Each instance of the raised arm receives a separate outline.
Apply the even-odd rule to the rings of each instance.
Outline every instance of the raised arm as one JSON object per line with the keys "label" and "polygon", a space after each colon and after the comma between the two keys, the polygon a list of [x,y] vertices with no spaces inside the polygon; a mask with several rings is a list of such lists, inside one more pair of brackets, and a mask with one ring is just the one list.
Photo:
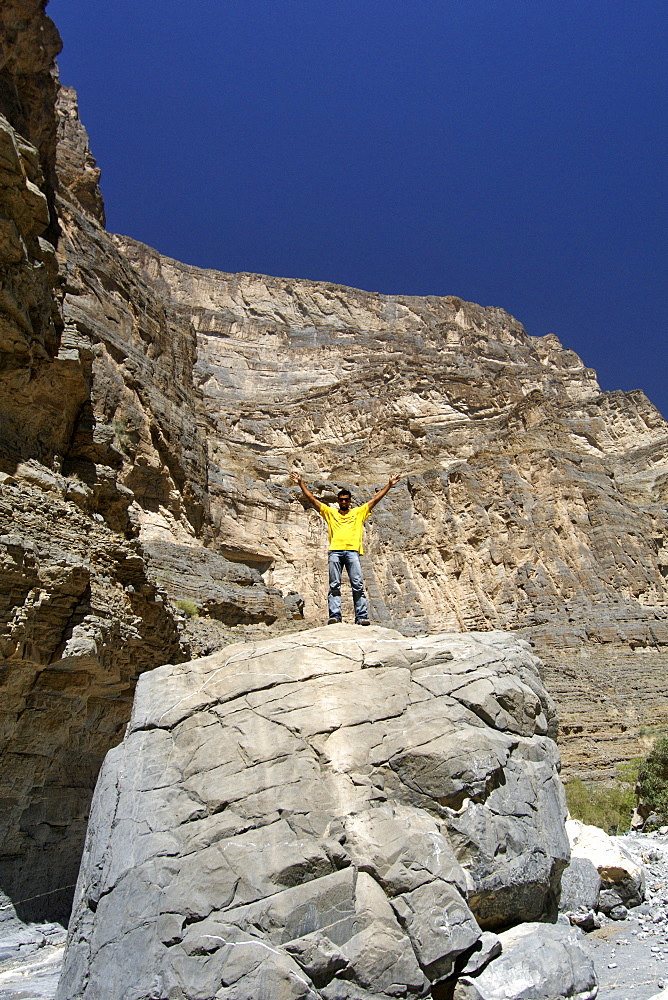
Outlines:
{"label": "raised arm", "polygon": [[302,492],[312,506],[319,511],[322,505],[322,503],[314,496],[305,483],[298,472],[294,471],[290,473],[290,480],[301,487]]}
{"label": "raised arm", "polygon": [[380,490],[369,502],[369,508],[372,509],[402,477],[402,474],[397,474],[390,477],[387,485]]}

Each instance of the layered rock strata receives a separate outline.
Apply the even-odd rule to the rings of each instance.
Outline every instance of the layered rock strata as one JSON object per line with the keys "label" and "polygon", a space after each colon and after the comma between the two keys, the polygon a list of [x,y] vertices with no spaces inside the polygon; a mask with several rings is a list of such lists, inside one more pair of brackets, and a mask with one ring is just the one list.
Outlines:
{"label": "layered rock strata", "polygon": [[[108,755],[96,790],[58,996],[64,1000],[164,996],[255,1000],[259,997],[345,998],[423,996],[433,984],[476,976],[499,952],[495,932],[519,922],[555,917],[560,875],[569,855],[557,750],[549,736],[555,713],[527,644],[499,632],[407,638],[389,629],[340,625],[251,644],[237,644],[207,658],[144,673],[139,681],[132,718],[123,743]],[[566,953],[576,954],[566,933]],[[562,995],[585,991],[572,985]]]}
{"label": "layered rock strata", "polygon": [[[234,629],[285,630],[304,613],[308,624],[321,621],[326,586],[324,526],[289,487],[287,471],[298,467],[326,500],[344,483],[364,500],[396,470],[407,474],[369,522],[366,568],[373,617],[409,633],[443,629],[521,629],[539,650],[563,720],[562,743],[568,774],[610,776],[617,761],[644,752],[643,731],[668,725],[665,676],[668,468],[667,424],[641,393],[600,393],[594,373],[552,336],[534,339],[506,312],[447,298],[383,296],[324,283],[205,271],[179,264],[129,239],[106,234],[99,176],[71,89],[60,87],[54,66],[61,41],[40,0],[5,0],[0,9],[0,368],[0,664],[3,687],[0,768],[2,886],[28,919],[67,915],[94,778],[105,751],[121,737],[139,672],[225,643]],[[177,604],[209,616],[184,625]]]}
{"label": "layered rock strata", "polygon": [[181,642],[172,600],[190,597],[186,575],[172,572],[188,563],[206,611],[229,623],[287,620],[300,606],[265,585],[255,564],[246,567],[210,551],[206,448],[192,376],[196,355],[195,333],[180,309],[167,303],[119,254],[104,227],[104,209],[98,186],[99,174],[80,120],[74,91],[59,86],[53,63],[61,41],[40,0],[10,0],[1,7],[0,116],[0,669],[2,688],[0,755],[0,882],[24,918],[68,917],[93,787],[104,753],[122,736],[139,671],[188,656],[188,644]]}
{"label": "layered rock strata", "polygon": [[594,373],[552,335],[533,338],[507,313],[450,298],[385,296],[323,283],[204,271],[170,260],[126,238],[115,237],[116,246],[156,289],[186,312],[198,335],[195,375],[208,431],[212,530],[221,551],[256,559],[270,584],[305,595],[307,618],[321,618],[326,590],[325,534],[316,512],[304,510],[299,493],[289,488],[287,470],[298,467],[323,499],[332,503],[340,485],[352,486],[355,503],[369,498],[395,470],[408,474],[368,521],[365,566],[373,617],[409,633],[440,628],[507,628],[524,630],[546,663],[546,678],[560,705],[564,762],[569,775],[612,777],[617,763],[647,750],[640,729],[668,726],[666,583],[668,571],[668,424],[642,393],[600,392]]}

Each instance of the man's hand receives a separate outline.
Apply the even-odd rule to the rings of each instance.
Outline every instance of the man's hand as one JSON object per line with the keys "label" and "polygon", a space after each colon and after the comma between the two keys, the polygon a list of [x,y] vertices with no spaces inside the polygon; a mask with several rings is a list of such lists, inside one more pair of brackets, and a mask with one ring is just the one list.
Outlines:
{"label": "man's hand", "polygon": [[320,501],[315,497],[303,480],[299,472],[293,470],[290,474],[290,478],[292,482],[299,486],[302,492],[312,506],[319,511],[322,505]]}
{"label": "man's hand", "polygon": [[387,485],[381,489],[371,501],[369,501],[369,509],[372,509],[402,477],[402,474],[395,474],[389,478]]}

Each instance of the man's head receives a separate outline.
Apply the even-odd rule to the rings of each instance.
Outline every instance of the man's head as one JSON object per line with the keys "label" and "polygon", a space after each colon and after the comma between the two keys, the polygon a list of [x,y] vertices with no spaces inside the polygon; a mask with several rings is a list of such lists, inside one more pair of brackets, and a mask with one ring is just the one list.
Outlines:
{"label": "man's head", "polygon": [[339,507],[340,511],[345,512],[350,511],[351,499],[351,495],[349,491],[345,489],[341,489],[337,495],[337,500]]}

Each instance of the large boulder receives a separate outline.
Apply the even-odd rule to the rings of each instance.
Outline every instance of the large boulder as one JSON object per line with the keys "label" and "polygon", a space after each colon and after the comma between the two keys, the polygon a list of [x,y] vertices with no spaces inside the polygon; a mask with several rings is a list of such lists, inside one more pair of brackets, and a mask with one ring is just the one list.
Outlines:
{"label": "large boulder", "polygon": [[133,714],[123,743],[108,754],[95,792],[58,1000],[147,1000],[154,997],[242,1000],[329,999],[424,996],[431,984],[479,969],[499,950],[495,937],[480,930],[548,917],[554,910],[560,874],[569,856],[556,748],[545,732],[552,710],[527,644],[502,633],[439,635],[410,639],[388,629],[339,625],[229,648],[206,658],[145,673],[139,680]]}
{"label": "large boulder", "polygon": [[597,870],[601,880],[598,907],[607,914],[617,906],[633,907],[641,904],[645,897],[645,870],[618,841],[614,840],[598,827],[587,825],[578,820],[568,819],[566,826],[573,859],[584,859],[590,862]]}
{"label": "large boulder", "polygon": [[560,902],[560,911],[564,913],[574,912],[580,910],[594,910],[598,909],[601,884],[601,878],[597,869],[593,862],[587,858],[583,857],[572,856],[569,864],[562,874]]}
{"label": "large boulder", "polygon": [[527,923],[501,933],[502,954],[488,965],[475,980],[463,976],[455,989],[454,1000],[550,1000],[555,997],[582,1000],[593,1000],[597,993],[597,984],[593,961],[581,942],[582,932],[559,924]]}

